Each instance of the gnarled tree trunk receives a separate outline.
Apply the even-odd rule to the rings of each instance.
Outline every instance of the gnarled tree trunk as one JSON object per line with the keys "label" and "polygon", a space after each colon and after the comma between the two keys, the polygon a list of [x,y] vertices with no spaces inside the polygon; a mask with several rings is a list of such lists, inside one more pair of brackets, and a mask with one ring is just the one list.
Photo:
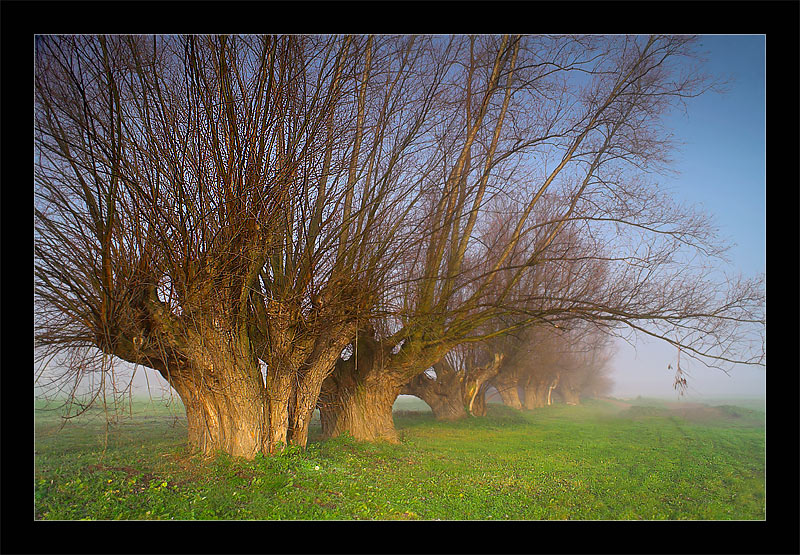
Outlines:
{"label": "gnarled tree trunk", "polygon": [[248,380],[232,379],[224,377],[211,383],[194,383],[190,380],[178,379],[173,380],[172,384],[183,402],[187,416],[189,448],[210,455],[220,451],[250,459],[257,453],[265,450],[269,428],[264,409],[264,397],[263,384]]}
{"label": "gnarled tree trunk", "polygon": [[305,447],[308,439],[309,426],[319,399],[325,378],[332,372],[343,349],[351,340],[356,327],[354,323],[346,323],[332,328],[331,333],[326,336],[317,338],[313,348],[298,376],[289,405],[289,419],[288,440],[290,444]]}
{"label": "gnarled tree trunk", "polygon": [[248,351],[248,347],[236,341],[235,335],[210,325],[195,327],[181,343],[181,349],[166,360],[148,358],[150,363],[155,367],[177,392],[186,408],[189,448],[207,455],[220,451],[236,456],[251,458],[257,453],[268,449],[269,439],[280,423],[271,421],[266,410],[266,392],[258,360]]}
{"label": "gnarled tree trunk", "polygon": [[445,360],[436,363],[433,367],[436,374],[436,378],[431,378],[424,372],[416,376],[402,388],[401,393],[417,396],[430,406],[435,418],[444,421],[458,420],[467,416],[463,400],[463,383]]}
{"label": "gnarled tree trunk", "polygon": [[437,420],[456,420],[464,418],[470,414],[477,416],[475,409],[475,401],[480,396],[478,400],[480,415],[485,415],[485,391],[484,384],[491,378],[496,375],[504,358],[503,354],[496,354],[492,362],[483,366],[471,366],[468,361],[460,372],[456,371],[447,359],[443,358],[432,366],[436,374],[435,379],[430,377],[424,372],[416,376],[403,388],[402,393],[416,395],[428,404]]}
{"label": "gnarled tree trunk", "polygon": [[500,370],[502,364],[505,359],[505,355],[501,353],[495,353],[492,362],[482,366],[472,367],[468,368],[466,373],[462,378],[462,396],[465,408],[468,413],[474,416],[485,416],[486,412],[485,401],[485,393],[488,388],[490,380],[496,376]]}
{"label": "gnarled tree trunk", "polygon": [[277,372],[271,368],[267,370],[266,383],[267,394],[266,407],[270,424],[267,438],[266,451],[271,453],[281,450],[288,442],[289,410],[288,404],[292,391],[292,375],[287,372]]}
{"label": "gnarled tree trunk", "polygon": [[547,405],[548,393],[548,383],[541,380],[530,378],[524,385],[524,407],[529,410],[543,407]]}
{"label": "gnarled tree trunk", "polygon": [[449,347],[441,344],[421,350],[410,347],[408,340],[398,352],[393,353],[391,345],[375,340],[375,330],[369,328],[358,333],[358,341],[353,343],[353,355],[346,360],[340,359],[336,362],[333,373],[325,379],[320,394],[319,406],[324,437],[333,437],[348,431],[355,439],[370,441],[382,439],[392,442],[398,441],[392,415],[392,407],[404,384],[442,358]]}
{"label": "gnarled tree trunk", "polygon": [[473,416],[486,416],[486,393],[489,387],[488,383],[485,382],[479,387],[477,392],[472,399],[472,404],[470,408],[470,411]]}
{"label": "gnarled tree trunk", "polygon": [[289,402],[289,424],[287,434],[287,439],[289,444],[304,447],[307,445],[309,427],[314,411],[321,386],[322,380],[305,379],[294,388],[293,394]]}
{"label": "gnarled tree trunk", "polygon": [[323,436],[329,438],[337,436],[346,432],[356,439],[369,441],[380,439],[392,442],[398,441],[392,417],[392,406],[400,392],[401,384],[395,382],[381,372],[383,352],[379,343],[374,339],[374,330],[361,331],[358,336],[358,341],[353,343],[354,353],[346,360],[340,358],[336,361],[333,372],[323,382],[318,403],[320,414]]}
{"label": "gnarled tree trunk", "polygon": [[367,441],[382,440],[394,443],[398,442],[392,415],[392,406],[400,392],[400,388],[379,380],[369,380],[350,389],[340,390],[339,395],[320,408],[322,428],[324,437],[334,437],[348,432],[354,439]]}
{"label": "gnarled tree trunk", "polygon": [[507,406],[520,410],[522,409],[522,404],[519,396],[518,387],[518,379],[514,376],[502,373],[500,373],[492,380],[492,384],[499,393],[504,404]]}

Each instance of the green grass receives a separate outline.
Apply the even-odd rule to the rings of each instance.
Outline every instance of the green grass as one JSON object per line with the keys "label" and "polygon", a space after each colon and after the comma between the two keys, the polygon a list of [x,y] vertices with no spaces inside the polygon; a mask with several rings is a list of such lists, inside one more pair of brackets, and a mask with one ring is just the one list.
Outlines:
{"label": "green grass", "polygon": [[732,405],[689,411],[675,405],[640,403],[627,407],[607,401],[588,401],[580,406],[557,405],[526,413],[490,403],[488,416],[451,423],[436,422],[420,401],[402,397],[394,409],[400,444],[356,442],[347,436],[320,442],[318,424],[313,426],[307,450],[289,449],[282,454],[244,462],[222,455],[205,459],[185,451],[185,424],[179,408],[135,402],[132,416],[111,427],[105,447],[105,420],[100,413],[69,422],[62,430],[56,413],[36,411],[35,516],[40,519],[481,519],[489,520],[526,519],[765,519],[764,478],[764,412]]}

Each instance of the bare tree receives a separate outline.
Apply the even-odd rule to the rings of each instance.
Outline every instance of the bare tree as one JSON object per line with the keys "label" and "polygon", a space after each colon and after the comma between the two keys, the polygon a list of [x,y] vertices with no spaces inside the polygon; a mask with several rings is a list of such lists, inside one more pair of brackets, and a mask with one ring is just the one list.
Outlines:
{"label": "bare tree", "polygon": [[[388,319],[360,330],[352,349],[359,355],[338,361],[335,371],[322,387],[323,428],[328,436],[347,431],[358,438],[395,440],[391,414],[392,403],[405,384],[443,358],[457,344],[485,339],[526,325],[589,320],[615,334],[634,329],[682,346],[703,361],[759,363],[758,337],[763,320],[763,294],[759,280],[737,282],[716,277],[712,266],[699,263],[722,255],[708,218],[673,202],[647,176],[668,167],[671,138],[661,125],[662,116],[679,103],[708,89],[710,83],[692,69],[692,38],[675,36],[611,37],[456,37],[447,44],[455,61],[441,111],[452,114],[434,128],[441,171],[430,179],[420,206],[418,226],[428,234],[410,253],[405,272],[409,276]],[[543,263],[558,267],[563,276],[552,283],[540,283],[528,292],[521,286]],[[501,208],[506,227],[494,241],[479,232],[495,208]],[[520,315],[508,329],[481,334],[481,325],[504,314]],[[582,274],[583,270],[603,273],[602,281]],[[483,271],[469,271],[470,260]]]}
{"label": "bare tree", "polygon": [[74,362],[62,378],[79,380],[88,370],[108,374],[113,357],[157,369],[179,395],[187,411],[190,445],[206,453],[218,450],[249,457],[289,442],[303,445],[321,382],[353,335],[362,309],[369,309],[394,250],[387,246],[397,236],[410,192],[399,177],[424,120],[436,74],[426,70],[412,39],[361,37],[86,37],[40,37],[37,41],[36,94],[35,282],[36,346],[42,365],[56,355],[70,354]]}
{"label": "bare tree", "polygon": [[[267,389],[272,400],[271,420],[288,422],[288,442],[304,445],[321,386],[345,346],[353,339],[357,324],[377,302],[397,249],[393,247],[404,232],[400,225],[413,202],[413,186],[403,183],[403,170],[413,152],[435,88],[436,72],[421,67],[426,60],[419,55],[423,40],[368,37],[345,37],[335,65],[332,87],[338,97],[335,111],[328,115],[321,160],[302,160],[299,165],[306,172],[293,180],[300,185],[293,197],[299,200],[288,213],[281,254],[269,260],[261,274],[265,304],[259,300],[256,323],[269,347],[264,349],[267,372]],[[428,76],[415,82],[409,78],[417,71]],[[288,366],[290,372],[277,372],[273,375],[269,369]],[[272,443],[284,441],[284,437],[275,437]],[[315,174],[321,161],[322,173]]]}
{"label": "bare tree", "polygon": [[456,420],[472,415],[483,415],[485,407],[482,396],[485,391],[484,385],[497,373],[502,363],[504,355],[497,353],[490,359],[486,350],[480,344],[472,343],[458,345],[451,350],[428,370],[417,375],[401,389],[401,393],[417,396],[428,404],[437,420]]}
{"label": "bare tree", "polygon": [[[260,260],[272,246],[272,221],[286,195],[286,167],[256,153],[274,142],[279,114],[232,101],[244,88],[228,69],[236,58],[222,39],[204,47],[196,40],[150,40],[140,37],[44,37],[38,43],[36,77],[36,125],[37,141],[35,232],[37,345],[45,356],[56,350],[88,351],[92,349],[159,370],[181,397],[187,410],[190,443],[207,452],[217,448],[249,456],[262,448],[266,430],[263,383],[256,356],[243,340],[247,294]],[[290,64],[291,48],[267,42],[250,52],[259,68],[247,77],[247,88],[287,96],[288,84],[270,77]]]}
{"label": "bare tree", "polygon": [[63,378],[76,382],[95,369],[101,377],[96,400],[116,358],[158,370],[180,397],[187,411],[190,444],[207,454],[218,449],[248,457],[291,443],[305,445],[312,411],[320,405],[324,433],[395,439],[390,407],[402,387],[459,345],[485,341],[525,326],[590,321],[618,334],[620,324],[678,345],[686,355],[723,362],[761,362],[763,295],[759,281],[721,278],[715,266],[697,263],[721,255],[707,218],[670,202],[646,177],[667,165],[671,142],[659,119],[676,103],[704,91],[707,83],[683,63],[692,59],[692,40],[684,37],[459,36],[453,37],[331,36],[77,37],[38,37],[35,80],[35,351],[43,367],[56,355],[70,362]]}

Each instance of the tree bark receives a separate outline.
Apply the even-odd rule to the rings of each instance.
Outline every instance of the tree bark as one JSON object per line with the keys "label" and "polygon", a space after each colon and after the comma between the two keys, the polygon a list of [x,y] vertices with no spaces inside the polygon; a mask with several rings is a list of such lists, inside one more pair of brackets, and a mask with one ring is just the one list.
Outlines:
{"label": "tree bark", "polygon": [[188,429],[188,444],[191,449],[208,456],[220,451],[233,455],[251,459],[259,452],[263,452],[266,441],[266,433],[269,427],[266,421],[263,403],[263,392],[258,390],[256,384],[235,386],[231,382],[221,385],[218,381],[215,388],[186,383],[180,385],[174,380],[173,386],[179,394],[186,410]]}
{"label": "tree bark", "polygon": [[267,375],[267,399],[266,404],[269,420],[269,426],[266,451],[272,453],[280,450],[287,444],[289,419],[289,408],[288,403],[292,393],[291,375],[286,372],[279,373],[268,370]]}
{"label": "tree bark", "polygon": [[475,412],[475,398],[482,397],[479,401],[481,415],[485,415],[485,391],[484,384],[490,379],[497,374],[504,357],[500,354],[496,354],[493,361],[483,366],[467,366],[460,371],[456,371],[446,357],[434,364],[433,368],[436,374],[435,379],[430,377],[424,372],[420,373],[405,385],[401,393],[415,395],[427,403],[431,408],[435,418],[439,420],[450,421],[464,418],[471,414],[477,416]]}
{"label": "tree bark", "polygon": [[355,439],[368,441],[383,439],[392,442],[398,442],[392,418],[392,406],[400,391],[401,385],[396,383],[381,373],[383,353],[381,346],[374,338],[374,329],[359,330],[357,341],[353,343],[354,353],[346,360],[339,358],[334,365],[334,370],[323,382],[318,403],[321,421],[323,437],[332,438],[347,432]]}
{"label": "tree bark", "polygon": [[294,391],[292,398],[290,399],[289,424],[287,435],[288,444],[304,447],[307,445],[309,427],[316,404],[321,384],[321,380],[310,380],[306,383],[301,383]]}
{"label": "tree bark", "polygon": [[343,349],[352,339],[352,335],[355,331],[355,325],[349,323],[333,329],[333,333],[328,337],[318,339],[312,352],[298,376],[298,380],[290,401],[288,439],[290,444],[303,447],[307,445],[309,426],[319,399],[324,380],[332,371]]}
{"label": "tree bark", "polygon": [[518,380],[512,376],[505,375],[501,373],[496,376],[492,381],[492,383],[500,395],[504,405],[520,410],[522,409],[522,404],[519,396],[518,387]]}
{"label": "tree bark", "polygon": [[383,440],[394,443],[398,442],[392,415],[392,406],[400,392],[400,387],[385,381],[373,379],[347,387],[341,387],[334,393],[329,390],[325,403],[320,406],[322,430],[324,438],[332,438],[348,432],[354,439],[365,441]]}
{"label": "tree bark", "polygon": [[539,380],[531,380],[524,384],[524,408],[530,410],[543,407],[547,405],[548,388],[548,384]]}
{"label": "tree bark", "polygon": [[[485,416],[486,412],[485,403],[485,395],[490,380],[498,374],[506,355],[499,353],[495,353],[492,362],[482,366],[474,367],[470,367],[467,372],[462,378],[462,384],[461,389],[463,402],[467,413],[476,416]],[[479,405],[476,410],[476,403]]]}
{"label": "tree bark", "polygon": [[486,392],[489,386],[485,381],[480,387],[472,402],[471,413],[474,416],[486,416]]}
{"label": "tree bark", "polygon": [[179,357],[173,357],[168,365],[159,360],[154,365],[180,396],[186,410],[188,429],[188,446],[206,456],[222,451],[234,456],[253,458],[256,453],[264,451],[274,430],[281,425],[269,419],[265,409],[266,393],[258,361],[247,352],[246,346],[238,344],[231,335],[215,329],[204,328],[193,333]]}
{"label": "tree bark", "polygon": [[454,372],[443,371],[443,365],[437,363],[433,366],[437,374],[435,379],[431,378],[424,372],[416,376],[402,388],[401,393],[417,396],[430,406],[436,420],[449,421],[465,418],[468,414],[463,403],[463,385]]}
{"label": "tree bark", "polygon": [[324,437],[329,438],[348,432],[356,439],[370,441],[381,439],[392,442],[398,441],[392,417],[392,407],[404,384],[442,358],[449,347],[443,344],[423,349],[408,348],[408,341],[395,354],[389,345],[376,340],[374,330],[368,329],[359,332],[353,355],[348,360],[338,359],[332,374],[325,379],[320,394],[319,406]]}
{"label": "tree bark", "polygon": [[269,417],[267,394],[259,361],[255,355],[248,335],[237,327],[237,319],[224,311],[224,306],[192,305],[196,312],[187,311],[178,317],[158,298],[155,287],[151,285],[142,289],[132,303],[130,320],[107,337],[98,339],[98,345],[103,351],[135,364],[140,364],[156,369],[177,393],[183,402],[187,417],[189,449],[209,456],[219,451],[249,459],[268,449],[270,438],[282,426],[280,421]]}

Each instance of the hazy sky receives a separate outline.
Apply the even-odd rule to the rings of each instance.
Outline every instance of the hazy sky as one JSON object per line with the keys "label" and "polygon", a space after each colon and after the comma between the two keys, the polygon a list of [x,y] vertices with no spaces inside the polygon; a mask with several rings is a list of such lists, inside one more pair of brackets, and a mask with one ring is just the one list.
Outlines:
{"label": "hazy sky", "polygon": [[[701,49],[707,52],[706,71],[734,80],[725,94],[708,94],[689,102],[687,114],[677,113],[668,121],[677,139],[685,143],[677,154],[674,168],[680,172],[680,176],[663,178],[660,182],[680,200],[700,204],[714,216],[721,235],[735,244],[729,254],[732,268],[749,277],[765,271],[765,225],[765,37],[761,35],[701,36]],[[667,369],[668,363],[674,367],[678,351],[662,342],[641,340],[635,348],[619,341],[618,353],[613,362],[614,395],[623,397],[639,395],[678,397],[672,386],[674,372]],[[708,369],[698,363],[686,364],[683,359],[681,367],[688,366],[690,379],[687,397],[730,396],[764,396],[766,387],[765,370],[739,366],[729,376],[718,370]],[[147,369],[147,375],[154,393],[166,384],[155,371]],[[144,368],[139,368],[137,384],[144,384]]]}
{"label": "hazy sky", "polygon": [[[721,236],[736,244],[728,254],[732,269],[750,277],[766,272],[765,95],[765,36],[761,35],[701,36],[702,49],[706,52],[706,69],[713,74],[734,79],[725,94],[708,94],[689,102],[687,114],[679,113],[669,120],[674,133],[684,144],[676,159],[675,168],[682,173],[677,177],[660,180],[678,199],[700,204],[714,216]],[[621,341],[614,363],[615,394],[621,396],[638,395],[676,396],[672,386],[673,372],[667,369],[668,363],[675,367],[677,350],[660,342],[639,343],[635,350]],[[765,395],[765,370],[740,365],[729,376],[718,370],[709,370],[697,362],[689,366],[690,380],[687,396]]]}

